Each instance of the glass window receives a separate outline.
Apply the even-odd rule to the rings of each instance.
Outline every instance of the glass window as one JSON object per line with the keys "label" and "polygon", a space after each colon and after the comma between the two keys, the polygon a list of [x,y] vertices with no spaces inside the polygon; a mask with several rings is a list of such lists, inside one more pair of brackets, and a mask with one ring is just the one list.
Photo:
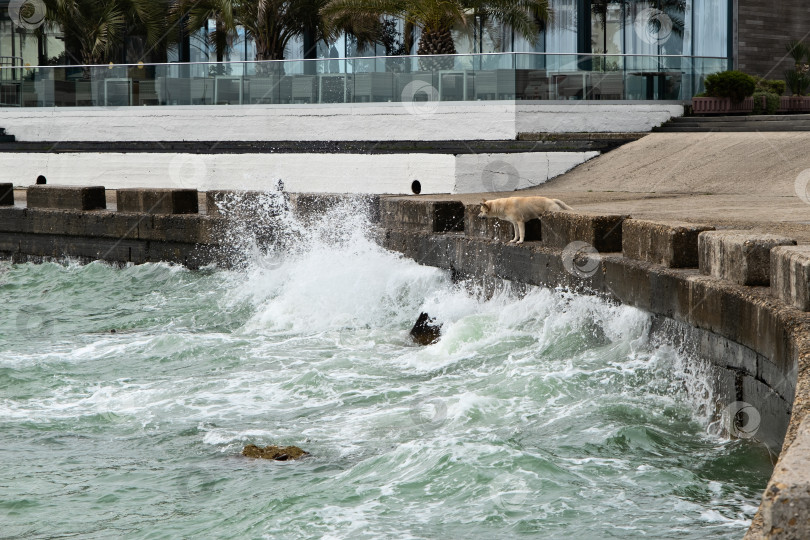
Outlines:
{"label": "glass window", "polygon": [[550,5],[554,15],[554,19],[547,29],[547,40],[546,47],[548,52],[553,53],[578,53],[577,38],[577,0],[551,0]]}
{"label": "glass window", "polygon": [[623,39],[622,35],[623,27],[622,23],[624,18],[623,14],[624,2],[620,0],[597,0],[592,3],[591,16],[591,51],[595,54],[621,54]]}
{"label": "glass window", "polygon": [[697,56],[727,57],[728,53],[727,49],[728,37],[728,2],[715,0],[693,0],[693,13],[692,20],[694,21],[693,36],[694,49],[691,54]]}

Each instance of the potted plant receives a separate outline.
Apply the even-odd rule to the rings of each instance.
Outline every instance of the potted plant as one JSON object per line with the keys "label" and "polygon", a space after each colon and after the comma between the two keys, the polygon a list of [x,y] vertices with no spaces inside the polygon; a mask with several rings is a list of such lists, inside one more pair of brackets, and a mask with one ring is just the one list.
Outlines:
{"label": "potted plant", "polygon": [[704,83],[706,90],[705,95],[694,97],[692,101],[693,112],[697,114],[715,114],[748,113],[752,112],[754,107],[753,95],[756,88],[756,79],[740,71],[732,70],[711,74],[706,77]]}
{"label": "potted plant", "polygon": [[781,97],[787,87],[785,81],[781,80],[770,80],[755,76],[756,84],[753,96],[753,114],[775,114],[778,112],[786,112],[789,105],[788,101],[789,97]]}
{"label": "potted plant", "polygon": [[786,85],[789,91],[789,96],[783,97],[780,109],[785,112],[806,112],[810,111],[810,99],[806,95],[810,89],[810,47],[798,40],[792,40],[785,45],[789,56],[794,60],[794,69],[784,71]]}

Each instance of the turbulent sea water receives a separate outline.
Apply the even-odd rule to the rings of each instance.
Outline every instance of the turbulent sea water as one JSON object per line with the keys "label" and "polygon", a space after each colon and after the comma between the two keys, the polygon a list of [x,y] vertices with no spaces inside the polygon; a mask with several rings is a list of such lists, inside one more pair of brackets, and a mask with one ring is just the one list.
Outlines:
{"label": "turbulent sea water", "polygon": [[[772,468],[768,453],[753,441],[724,439],[710,427],[711,396],[674,349],[648,341],[649,317],[642,311],[560,291],[533,289],[520,296],[507,289],[486,300],[451,282],[448,274],[387,252],[366,237],[363,218],[338,213],[311,225],[311,238],[303,237],[304,225],[285,217],[288,241],[283,254],[252,250],[248,232],[236,231],[246,263],[233,270],[191,270],[159,263],[118,269],[104,264],[0,264],[0,435],[0,538],[465,538],[742,538]],[[245,444],[295,444],[312,453],[300,461],[250,460],[239,455]],[[444,323],[442,341],[424,348],[411,345],[407,332],[422,310]]]}

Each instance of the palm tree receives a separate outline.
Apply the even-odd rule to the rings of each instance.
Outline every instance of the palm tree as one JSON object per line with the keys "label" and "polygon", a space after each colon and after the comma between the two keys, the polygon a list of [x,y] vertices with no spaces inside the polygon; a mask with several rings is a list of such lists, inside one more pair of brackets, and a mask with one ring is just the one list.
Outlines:
{"label": "palm tree", "polygon": [[201,28],[207,28],[209,20],[215,20],[214,28],[206,37],[216,50],[217,62],[223,62],[229,43],[229,39],[236,28],[235,8],[233,0],[174,0],[170,8],[170,16],[173,21],[180,21],[185,27],[186,31],[190,34],[195,32]]}
{"label": "palm tree", "polygon": [[302,36],[306,32],[312,33],[316,39],[323,37],[325,28],[319,16],[319,12],[326,0],[234,0],[237,25],[241,25],[253,40],[256,47],[256,60],[282,60],[288,43],[294,38]]}
{"label": "palm tree", "polygon": [[422,30],[418,46],[417,55],[447,55],[456,53],[455,43],[452,36],[452,29],[459,27],[467,29],[471,20],[477,17],[484,21],[499,22],[510,25],[514,30],[535,42],[539,36],[540,27],[539,22],[550,19],[548,0],[330,0],[321,13],[328,18],[358,16],[372,17],[391,16],[398,17]]}
{"label": "palm tree", "polygon": [[66,48],[78,51],[81,63],[89,65],[106,63],[113,59],[115,53],[122,48],[124,35],[129,32],[140,32],[145,35],[147,47],[154,47],[161,43],[165,35],[165,13],[163,7],[153,0],[45,0],[46,8],[46,20],[49,25],[61,27],[65,36]]}
{"label": "palm tree", "polygon": [[337,17],[328,21],[321,17],[321,12],[328,0],[234,0],[233,10],[235,23],[243,27],[256,46],[256,60],[284,60],[285,50],[291,40],[307,34],[312,38],[313,43],[335,37],[340,33],[348,31],[356,35],[361,42],[373,41],[380,30],[376,19],[372,21],[362,17]]}

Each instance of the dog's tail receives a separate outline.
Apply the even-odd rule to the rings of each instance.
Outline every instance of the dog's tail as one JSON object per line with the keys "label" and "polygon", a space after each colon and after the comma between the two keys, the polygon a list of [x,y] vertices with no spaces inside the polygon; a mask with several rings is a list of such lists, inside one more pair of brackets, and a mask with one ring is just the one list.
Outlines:
{"label": "dog's tail", "polygon": [[562,201],[557,199],[552,200],[557,204],[564,210],[572,211],[574,209],[572,208]]}

